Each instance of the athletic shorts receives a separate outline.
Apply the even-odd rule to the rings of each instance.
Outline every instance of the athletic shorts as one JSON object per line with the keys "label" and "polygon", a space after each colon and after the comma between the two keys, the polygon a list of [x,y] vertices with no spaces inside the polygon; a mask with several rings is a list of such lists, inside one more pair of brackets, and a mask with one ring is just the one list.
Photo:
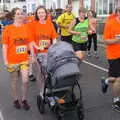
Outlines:
{"label": "athletic shorts", "polygon": [[109,66],[109,72],[108,73],[109,77],[120,77],[120,58],[112,60],[108,60]]}
{"label": "athletic shorts", "polygon": [[13,72],[22,70],[26,70],[29,69],[29,65],[28,61],[24,62],[23,62],[19,64],[9,64],[7,67],[7,71],[9,72]]}
{"label": "athletic shorts", "polygon": [[61,40],[66,42],[72,44],[72,35],[68,35],[70,36],[61,36]]}
{"label": "athletic shorts", "polygon": [[77,43],[73,41],[72,43],[73,47],[74,50],[77,51],[87,51],[87,42],[83,43]]}

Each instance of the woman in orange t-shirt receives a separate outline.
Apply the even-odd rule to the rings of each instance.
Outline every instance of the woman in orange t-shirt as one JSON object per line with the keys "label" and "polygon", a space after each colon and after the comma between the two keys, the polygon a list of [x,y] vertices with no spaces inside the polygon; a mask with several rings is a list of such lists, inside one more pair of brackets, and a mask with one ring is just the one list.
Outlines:
{"label": "woman in orange t-shirt", "polygon": [[[57,34],[54,27],[52,22],[50,21],[52,20],[48,20],[47,17],[47,11],[45,7],[44,6],[40,6],[36,9],[35,16],[35,21],[31,24],[32,28],[31,26],[31,31],[32,33],[30,34],[33,34],[33,39],[34,39],[37,46],[39,46],[40,49],[38,50],[36,50],[37,57],[39,57],[39,59],[42,63],[43,66],[46,66],[47,60],[46,62],[47,58],[47,53],[48,49],[52,44],[52,43],[56,42]],[[41,94],[42,97],[43,93],[44,83],[42,77],[40,77],[38,78],[42,80],[39,80],[40,84],[39,82]],[[39,70],[35,70],[40,73],[37,74],[37,75],[41,73],[40,72]],[[37,69],[37,67],[34,68]]]}
{"label": "woman in orange t-shirt", "polygon": [[31,24],[31,32],[32,32],[31,34],[33,35],[33,39],[35,40],[36,45],[40,47],[40,50],[36,52],[38,53],[36,54],[41,53],[46,53],[50,45],[55,42],[56,38],[57,38],[57,34],[54,27],[52,22],[50,21],[52,20],[48,20],[47,11],[44,6],[40,6],[36,9],[35,16],[35,22],[34,20]]}
{"label": "woman in orange t-shirt", "polygon": [[19,73],[20,71],[22,78],[22,105],[25,110],[29,110],[30,107],[28,103],[27,102],[27,96],[28,82],[28,78],[29,56],[27,50],[28,52],[28,46],[32,55],[33,55],[32,38],[29,33],[29,31],[27,27],[27,25],[23,24],[24,22],[24,15],[22,10],[18,8],[14,8],[11,12],[11,13],[13,16],[14,21],[13,24],[7,26],[4,30],[2,35],[3,43],[3,56],[5,65],[10,73],[10,74],[12,81],[12,85],[11,83],[12,89],[12,94],[14,101],[13,103],[15,108],[20,109],[21,107],[21,106],[18,99],[17,90],[17,84]]}

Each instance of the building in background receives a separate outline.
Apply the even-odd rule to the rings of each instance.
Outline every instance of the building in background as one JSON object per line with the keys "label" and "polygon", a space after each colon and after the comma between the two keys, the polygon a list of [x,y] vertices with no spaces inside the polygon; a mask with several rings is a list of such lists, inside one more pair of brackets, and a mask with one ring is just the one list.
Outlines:
{"label": "building in background", "polygon": [[10,10],[15,7],[17,7],[21,8],[26,12],[34,12],[34,11],[40,2],[37,0],[1,0],[0,3],[0,10],[1,12],[6,10]]}
{"label": "building in background", "polygon": [[74,7],[73,8],[74,12],[76,12],[76,14],[77,14],[76,10],[77,12],[78,8],[83,8],[83,7],[88,9],[92,9],[92,10],[96,11],[97,15],[103,17],[107,16],[111,13],[114,12],[114,11],[116,7],[116,6],[120,6],[120,0],[72,0],[72,2],[73,6],[76,6]]}
{"label": "building in background", "polygon": [[68,0],[42,0],[44,1],[44,5],[45,5],[47,9],[52,9],[50,8],[55,9],[59,8],[64,9],[66,5],[67,3],[68,5]]}
{"label": "building in background", "polygon": [[28,13],[29,12],[34,12],[35,8],[39,5],[45,5],[47,9],[52,9],[50,8],[55,9],[60,8],[64,9],[66,5],[68,2],[68,0],[0,0],[0,10],[1,12],[5,10],[10,10],[15,7],[18,7],[23,8],[24,11]]}
{"label": "building in background", "polygon": [[34,12],[35,8],[39,5],[45,5],[47,9],[55,9],[60,8],[65,9],[65,7],[68,3],[72,3],[73,5],[73,11],[77,16],[78,14],[78,9],[84,7],[88,9],[92,9],[92,10],[96,11],[98,16],[106,16],[108,15],[115,10],[116,6],[120,5],[120,0],[0,0],[0,11],[7,10],[9,10],[15,7],[19,7],[24,9],[24,11],[29,12]]}

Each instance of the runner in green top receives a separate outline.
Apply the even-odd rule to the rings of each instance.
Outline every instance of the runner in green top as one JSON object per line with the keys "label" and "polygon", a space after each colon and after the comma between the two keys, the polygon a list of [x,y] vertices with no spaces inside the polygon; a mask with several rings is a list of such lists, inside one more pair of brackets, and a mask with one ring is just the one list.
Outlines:
{"label": "runner in green top", "polygon": [[73,35],[72,40],[77,43],[85,43],[88,39],[87,40],[88,36],[87,38],[88,34],[88,19],[87,19],[82,22],[80,22],[76,25],[75,26],[73,30],[81,33],[79,34],[81,35]]}
{"label": "runner in green top", "polygon": [[72,40],[72,44],[74,49],[76,53],[80,59],[83,59],[85,51],[87,50],[88,31],[89,27],[88,19],[85,19],[85,13],[86,13],[85,9],[80,9],[79,12],[79,17],[74,20],[73,21],[69,27],[69,31],[72,35],[73,34]]}

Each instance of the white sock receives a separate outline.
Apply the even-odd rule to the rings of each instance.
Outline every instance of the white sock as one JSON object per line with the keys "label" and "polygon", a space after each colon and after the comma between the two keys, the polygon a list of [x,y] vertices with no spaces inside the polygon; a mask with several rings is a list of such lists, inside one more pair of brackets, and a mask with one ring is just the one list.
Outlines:
{"label": "white sock", "polygon": [[40,95],[43,99],[43,92],[40,91]]}
{"label": "white sock", "polygon": [[29,74],[30,77],[32,75],[32,71],[30,69],[28,74]]}
{"label": "white sock", "polygon": [[31,76],[33,72],[32,67],[32,63],[30,63],[29,70],[29,74],[28,72],[29,76]]}
{"label": "white sock", "polygon": [[41,88],[40,93],[40,95],[43,99],[44,88]]}
{"label": "white sock", "polygon": [[109,80],[108,77],[105,81],[106,84],[109,84]]}
{"label": "white sock", "polygon": [[113,102],[115,102],[119,101],[119,97],[114,97],[113,100]]}

